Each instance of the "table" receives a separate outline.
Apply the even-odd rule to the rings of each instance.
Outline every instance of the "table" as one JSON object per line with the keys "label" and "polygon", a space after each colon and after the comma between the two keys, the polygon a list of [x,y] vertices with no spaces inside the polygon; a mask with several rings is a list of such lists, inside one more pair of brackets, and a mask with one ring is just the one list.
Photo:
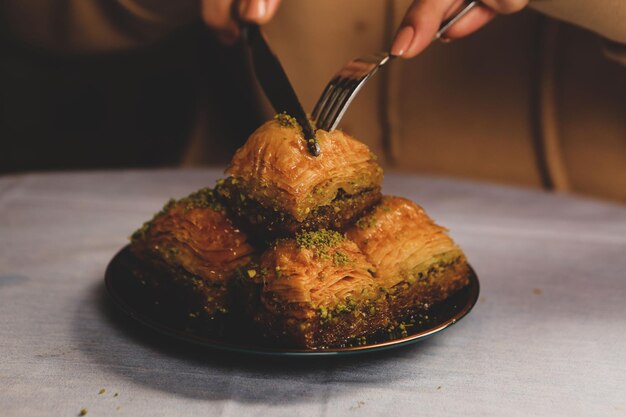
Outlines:
{"label": "table", "polygon": [[221,170],[159,170],[37,174],[0,177],[0,416],[77,416],[83,407],[90,416],[377,416],[381,415],[438,416],[626,416],[626,206],[532,190],[409,175],[386,175],[385,193],[406,196],[423,205],[436,220],[448,227],[471,261],[481,280],[481,297],[473,312],[451,329],[411,347],[364,356],[291,360],[225,354],[181,344],[142,328],[117,313],[107,299],[102,277],[107,263],[134,230],[171,196],[179,197],[216,181]]}

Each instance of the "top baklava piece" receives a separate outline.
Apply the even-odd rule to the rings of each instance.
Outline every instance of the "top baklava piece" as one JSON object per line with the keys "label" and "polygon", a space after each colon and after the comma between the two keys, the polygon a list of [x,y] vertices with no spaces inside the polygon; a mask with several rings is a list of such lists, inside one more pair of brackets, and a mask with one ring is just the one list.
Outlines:
{"label": "top baklava piece", "polygon": [[236,215],[252,230],[261,230],[265,238],[291,235],[302,230],[332,229],[339,230],[352,223],[361,214],[380,200],[383,172],[368,147],[340,130],[329,132],[319,130],[315,133],[322,152],[318,157],[310,155],[300,127],[291,116],[281,114],[261,126],[235,154],[226,172],[230,176],[219,184],[218,189]]}

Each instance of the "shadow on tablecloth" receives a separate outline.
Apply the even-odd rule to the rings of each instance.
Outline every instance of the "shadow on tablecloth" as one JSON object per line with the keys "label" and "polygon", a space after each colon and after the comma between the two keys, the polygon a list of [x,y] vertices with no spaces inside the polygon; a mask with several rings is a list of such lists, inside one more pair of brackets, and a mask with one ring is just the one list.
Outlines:
{"label": "shadow on tablecloth", "polygon": [[97,364],[103,372],[112,372],[150,389],[155,389],[196,399],[219,400],[228,399],[244,402],[261,402],[270,404],[308,402],[319,402],[331,397],[355,395],[361,388],[370,386],[384,389],[389,383],[420,378],[415,363],[425,349],[430,350],[436,342],[429,339],[415,345],[364,355],[333,357],[294,358],[280,357],[275,358],[223,352],[196,346],[164,336],[140,325],[118,311],[109,299],[101,281],[91,287],[77,309],[73,326],[73,333],[80,351]]}

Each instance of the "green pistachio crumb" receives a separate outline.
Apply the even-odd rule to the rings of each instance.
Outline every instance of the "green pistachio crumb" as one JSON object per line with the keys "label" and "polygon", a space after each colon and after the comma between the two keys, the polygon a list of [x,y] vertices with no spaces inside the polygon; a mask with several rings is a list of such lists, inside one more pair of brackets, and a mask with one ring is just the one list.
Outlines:
{"label": "green pistachio crumb", "polygon": [[107,391],[103,388],[99,390],[98,395],[101,395],[105,393]]}
{"label": "green pistachio crumb", "polygon": [[312,249],[316,249],[318,252],[323,253],[329,248],[334,247],[344,241],[344,237],[339,233],[335,231],[324,229],[320,229],[315,231],[307,231],[301,232],[296,235],[296,241],[301,248]]}
{"label": "green pistachio crumb", "polygon": [[359,219],[356,223],[357,227],[361,229],[365,229],[373,226],[376,224],[376,220],[374,217],[370,216],[366,216]]}
{"label": "green pistachio crumb", "polygon": [[203,188],[179,200],[171,199],[167,202],[159,212],[155,214],[151,220],[145,223],[136,231],[131,235],[131,240],[135,240],[142,239],[148,231],[153,221],[158,218],[164,215],[173,208],[177,206],[182,206],[187,211],[196,208],[208,208],[217,211],[222,211],[224,208],[217,198],[216,192],[210,188]]}
{"label": "green pistachio crumb", "polygon": [[350,258],[344,253],[339,251],[336,251],[333,258],[333,261],[336,266],[344,266],[350,262]]}
{"label": "green pistachio crumb", "polygon": [[274,118],[278,123],[280,126],[289,128],[298,127],[298,124],[296,119],[285,112],[275,114]]}

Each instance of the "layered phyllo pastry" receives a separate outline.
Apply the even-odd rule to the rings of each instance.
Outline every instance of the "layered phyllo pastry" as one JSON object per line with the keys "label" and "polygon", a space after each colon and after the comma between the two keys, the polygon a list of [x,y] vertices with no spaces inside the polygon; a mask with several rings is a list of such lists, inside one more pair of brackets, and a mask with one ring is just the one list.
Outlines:
{"label": "layered phyllo pastry", "polygon": [[131,251],[140,263],[135,275],[141,284],[150,290],[156,301],[176,307],[180,312],[191,317],[217,318],[229,312],[232,304],[231,283],[237,269],[250,262],[253,249],[247,242],[247,237],[243,232],[236,228],[227,216],[225,208],[218,200],[215,192],[210,189],[203,189],[179,200],[171,200],[153,218],[131,236]]}
{"label": "layered phyllo pastry", "polygon": [[253,133],[243,147],[237,150],[227,170],[228,178],[219,184],[218,189],[238,218],[242,219],[250,231],[261,231],[265,238],[291,235],[302,230],[333,229],[338,230],[354,222],[357,217],[380,200],[383,173],[367,146],[339,130],[328,132],[318,129],[316,136],[322,153],[316,157],[310,154],[300,128],[294,120],[286,115],[278,115],[275,119],[267,122]]}
{"label": "layered phyllo pastry", "polygon": [[295,238],[281,239],[263,253],[258,263],[249,265],[242,271],[241,278],[246,308],[254,325],[265,337],[279,342],[284,345],[302,348],[313,348],[338,347],[348,343],[355,344],[366,343],[367,337],[388,326],[389,316],[385,295],[381,293],[373,276],[374,268],[355,244],[338,232],[323,229],[318,231],[298,233]]}
{"label": "layered phyllo pastry", "polygon": [[183,328],[241,342],[302,349],[322,349],[354,346],[406,336],[408,327],[418,324],[435,309],[427,311],[469,284],[471,270],[461,249],[453,242],[444,229],[433,222],[421,207],[406,199],[381,195],[382,171],[368,147],[341,131],[317,131],[316,136],[322,154],[312,157],[300,128],[292,118],[283,114],[261,126],[235,154],[223,180],[213,189],[203,189],[179,200],[172,200],[132,236],[130,246],[133,280],[129,280],[141,298],[158,305],[157,311],[167,317],[180,318]]}
{"label": "layered phyllo pastry", "polygon": [[355,242],[376,271],[376,282],[387,295],[392,316],[396,321],[407,317],[414,313],[428,308],[435,303],[443,300],[469,283],[469,267],[462,251],[446,233],[446,229],[434,223],[421,207],[405,198],[385,196],[380,203],[369,213],[361,218],[346,233],[347,237]]}

